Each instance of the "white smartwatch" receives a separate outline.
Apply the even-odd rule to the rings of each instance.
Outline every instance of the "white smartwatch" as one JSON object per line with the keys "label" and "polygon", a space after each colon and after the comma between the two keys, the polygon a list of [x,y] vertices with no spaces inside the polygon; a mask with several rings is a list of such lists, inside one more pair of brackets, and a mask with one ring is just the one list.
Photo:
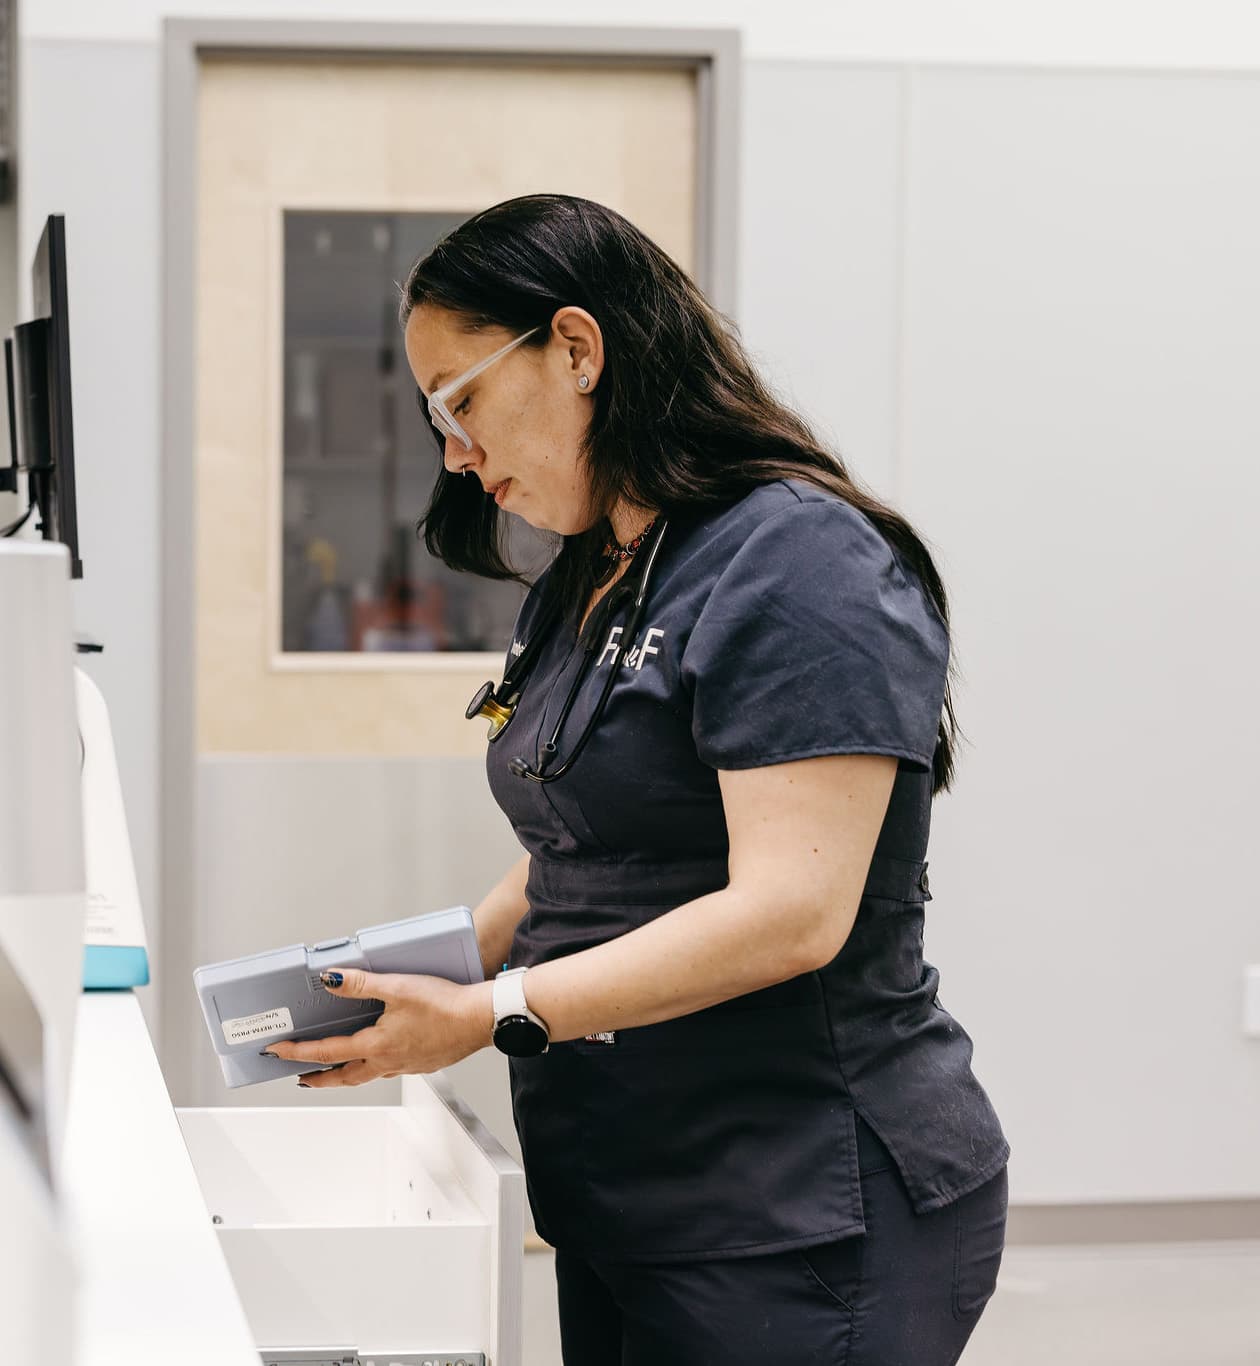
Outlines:
{"label": "white smartwatch", "polygon": [[492,1039],[497,1050],[514,1057],[532,1057],[545,1053],[549,1046],[549,1030],[544,1021],[530,1010],[526,1001],[523,978],[528,969],[521,967],[500,972],[494,979],[492,993],[494,1020]]}

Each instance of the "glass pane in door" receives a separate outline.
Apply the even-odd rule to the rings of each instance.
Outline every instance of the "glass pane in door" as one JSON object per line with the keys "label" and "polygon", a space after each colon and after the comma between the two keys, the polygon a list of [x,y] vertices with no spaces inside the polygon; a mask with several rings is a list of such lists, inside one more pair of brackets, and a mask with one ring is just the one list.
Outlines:
{"label": "glass pane in door", "polygon": [[[505,648],[524,591],[518,586],[455,573],[429,555],[415,528],[431,494],[441,456],[431,430],[417,410],[415,384],[406,363],[398,317],[400,287],[411,265],[467,214],[289,210],[284,214],[284,319],[282,644],[285,652],[501,651]],[[513,517],[509,544],[514,563],[533,572],[552,552],[548,539]]]}

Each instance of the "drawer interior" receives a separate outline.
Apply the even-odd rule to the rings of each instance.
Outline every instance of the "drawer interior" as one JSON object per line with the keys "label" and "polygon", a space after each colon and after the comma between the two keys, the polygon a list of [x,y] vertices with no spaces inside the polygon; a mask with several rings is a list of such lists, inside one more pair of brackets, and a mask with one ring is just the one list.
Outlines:
{"label": "drawer interior", "polygon": [[430,1224],[485,1224],[482,1214],[443,1161],[413,1113],[403,1106],[308,1109],[293,1107],[183,1109],[177,1115],[210,1213],[223,1228],[320,1227],[414,1226]]}

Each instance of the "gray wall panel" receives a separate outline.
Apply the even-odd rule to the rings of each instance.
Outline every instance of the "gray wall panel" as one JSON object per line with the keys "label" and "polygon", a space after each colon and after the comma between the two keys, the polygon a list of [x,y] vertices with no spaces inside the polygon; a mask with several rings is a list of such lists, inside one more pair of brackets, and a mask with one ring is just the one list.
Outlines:
{"label": "gray wall panel", "polygon": [[956,795],[937,804],[928,953],[943,967],[942,998],[977,1035],[977,1070],[990,1084],[1015,1146],[1013,1186],[1020,1200],[1127,1199],[1260,1193],[1260,1045],[1241,1036],[1242,965],[1260,960],[1260,918],[1245,877],[1255,840],[1260,660],[1254,628],[1260,561],[1253,511],[1260,500],[1260,406],[1260,79],[972,72],[917,75],[910,124],[906,471],[910,507],[942,546],[963,673],[958,714],[971,739]]}
{"label": "gray wall panel", "polygon": [[[297,759],[267,756],[199,760],[197,784],[197,895],[194,955],[199,964],[296,942],[312,942],[375,924],[460,903],[475,905],[522,852],[513,834],[490,797],[481,760]],[[171,1056],[196,1058],[193,1078],[168,1077],[178,1104],[385,1104],[399,1094],[397,1081],[332,1091],[301,1092],[291,1080],[227,1093],[202,1024],[191,982],[170,982],[167,989],[187,996],[178,1017],[184,1040],[171,1040]],[[510,1150],[516,1151],[506,1087],[506,1068],[498,1054],[485,1052],[450,1070],[457,1088]]]}
{"label": "gray wall panel", "polygon": [[[21,47],[22,147],[19,200],[19,294],[22,310],[30,307],[30,263],[45,217],[54,212],[66,215],[78,516],[85,579],[73,587],[77,628],[105,644],[105,653],[80,659],[109,704],[138,881],[153,957],[160,960],[158,888],[159,610],[158,508],[161,474],[158,434],[160,384],[158,307],[159,263],[158,105],[159,51],[150,43],[27,42]],[[154,1019],[157,986],[144,994],[147,1015]]]}
{"label": "gray wall panel", "polygon": [[886,495],[895,494],[900,243],[900,72],[827,63],[753,62],[746,65],[743,125],[743,239],[739,317],[745,341],[777,389],[815,424],[821,437],[844,456],[854,474]]}

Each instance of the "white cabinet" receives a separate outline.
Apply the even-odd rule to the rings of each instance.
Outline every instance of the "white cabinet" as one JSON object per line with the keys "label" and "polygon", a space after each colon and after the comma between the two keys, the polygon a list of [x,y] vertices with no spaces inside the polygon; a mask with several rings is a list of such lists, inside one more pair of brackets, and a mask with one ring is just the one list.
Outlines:
{"label": "white cabinet", "polygon": [[259,1366],[260,1361],[310,1366],[521,1366],[524,1180],[519,1166],[458,1100],[443,1077],[405,1079],[400,1106],[172,1109],[135,996],[128,991],[87,993],[81,998],[61,1186],[78,1280],[75,1366]]}
{"label": "white cabinet", "polygon": [[75,1351],[67,1357],[41,1357],[93,1366],[258,1366],[258,1355],[184,1145],[137,998],[131,991],[84,992],[79,1002],[64,1152],[58,1185],[77,1274]]}

